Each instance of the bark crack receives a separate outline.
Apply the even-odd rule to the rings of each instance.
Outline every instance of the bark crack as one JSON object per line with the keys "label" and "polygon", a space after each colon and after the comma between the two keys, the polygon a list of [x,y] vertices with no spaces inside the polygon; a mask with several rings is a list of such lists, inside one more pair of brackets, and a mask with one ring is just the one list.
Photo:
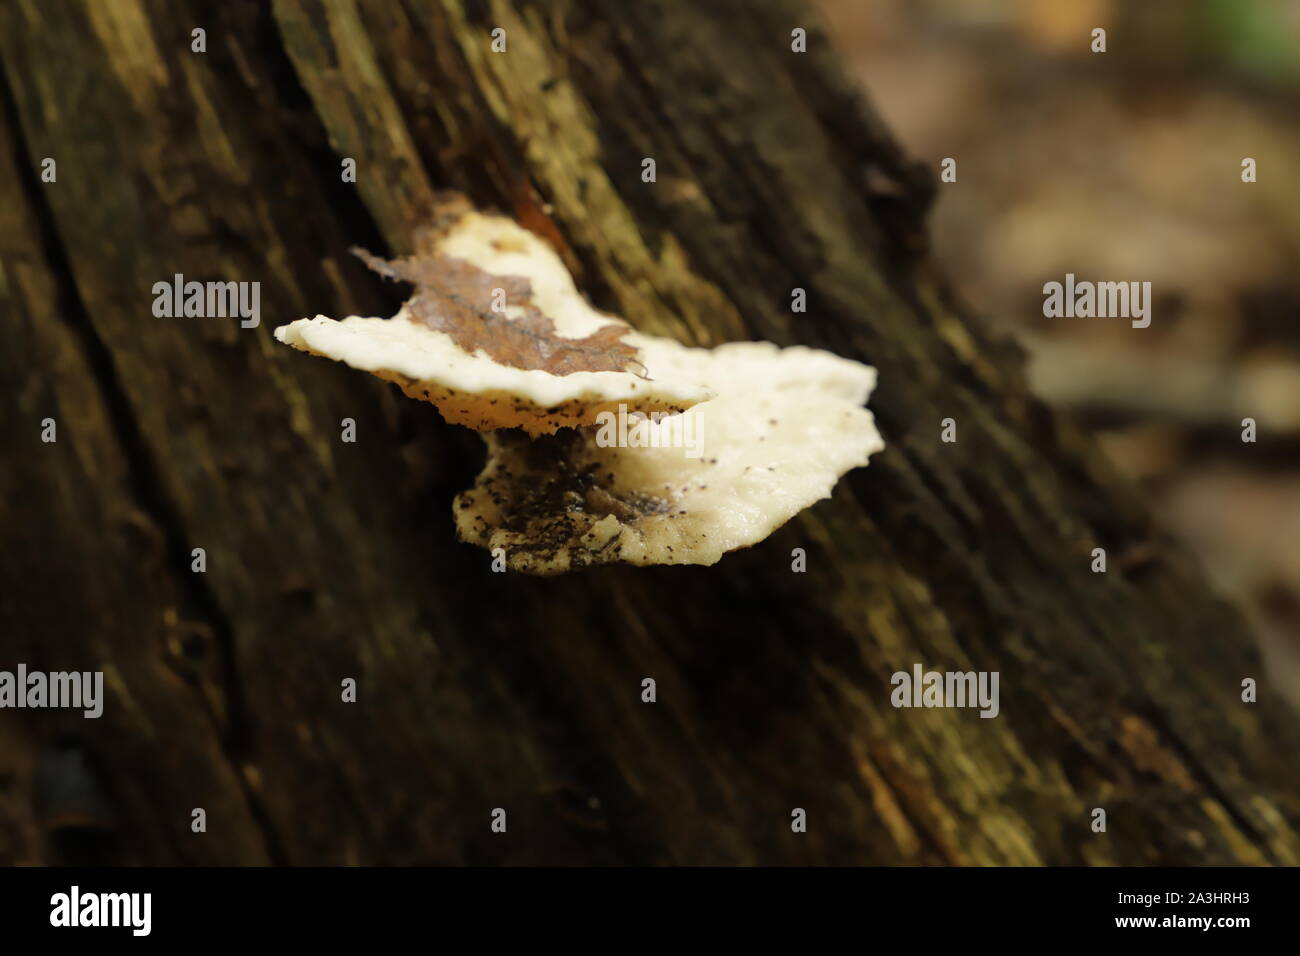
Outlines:
{"label": "bark crack", "polygon": [[277,865],[287,862],[282,841],[262,801],[252,789],[242,769],[251,754],[251,723],[237,664],[237,655],[230,623],[218,601],[199,575],[191,572],[185,559],[189,551],[183,519],[165,490],[151,448],[138,423],[110,351],[94,327],[59,232],[57,220],[36,175],[16,99],[7,72],[0,69],[0,117],[11,131],[20,190],[25,194],[37,224],[39,244],[58,289],[60,319],[68,326],[90,367],[127,467],[130,492],[142,511],[151,516],[164,535],[166,553],[189,615],[199,618],[212,632],[219,654],[226,715],[225,727],[206,701],[201,705],[210,718],[222,751],[239,786],[250,815],[258,827],[268,858]]}

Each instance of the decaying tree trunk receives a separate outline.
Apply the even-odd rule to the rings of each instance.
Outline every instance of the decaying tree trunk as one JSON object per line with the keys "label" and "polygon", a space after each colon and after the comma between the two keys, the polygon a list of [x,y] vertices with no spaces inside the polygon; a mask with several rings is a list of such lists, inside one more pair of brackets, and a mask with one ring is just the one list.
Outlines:
{"label": "decaying tree trunk", "polygon": [[[922,219],[931,189],[852,90],[809,12],[795,3],[424,0],[276,0],[275,4],[18,0],[0,6],[5,111],[0,118],[0,365],[4,394],[0,665],[106,671],[103,718],[52,711],[0,711],[0,860],[154,863],[808,863],[1300,863],[1300,733],[1266,682],[1255,705],[1241,702],[1241,679],[1264,675],[1243,623],[1160,534],[1090,441],[1027,394],[1016,349],[991,339],[947,291],[926,256]],[[819,346],[879,367],[872,404],[888,449],[770,539],[711,568],[606,568],[547,580],[492,573],[487,553],[455,541],[449,504],[482,464],[481,441],[379,381],[274,344],[270,328],[305,315],[389,314],[401,298],[346,253],[350,245],[402,253],[443,187],[509,213],[556,243],[588,297],[643,329],[706,345],[745,337]],[[1001,713],[892,708],[890,674],[924,668],[1000,672]],[[260,281],[263,323],[153,317],[152,283],[185,278]],[[357,421],[357,444],[338,441],[343,417]],[[791,573],[791,549],[807,549],[808,573]],[[790,51],[793,28],[809,30],[807,54]],[[508,810],[508,833],[489,830],[495,807]],[[642,678],[657,680],[658,703],[641,702]],[[1090,570],[1093,547],[1111,556],[1106,574]],[[807,810],[808,832],[791,832],[792,809]],[[793,288],[806,289],[808,312],[790,311]],[[42,419],[57,420],[57,443],[41,442]],[[207,833],[191,832],[192,809],[206,809]],[[940,442],[942,419],[956,421],[958,442]],[[1108,832],[1092,832],[1094,807],[1107,809]],[[356,159],[357,183],[340,180],[343,158]],[[339,699],[347,677],[358,680],[357,703]],[[644,157],[656,159],[657,182],[641,181]],[[191,571],[191,549],[202,547],[207,573]]]}

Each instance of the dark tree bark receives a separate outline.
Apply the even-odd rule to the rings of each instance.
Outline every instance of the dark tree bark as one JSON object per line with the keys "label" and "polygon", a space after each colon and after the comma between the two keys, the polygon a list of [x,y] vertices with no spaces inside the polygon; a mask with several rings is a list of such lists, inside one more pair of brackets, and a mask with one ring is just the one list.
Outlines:
{"label": "dark tree bark", "polygon": [[[0,368],[4,393],[0,666],[105,670],[108,699],[101,720],[48,711],[0,711],[0,861],[179,863],[1019,863],[1300,863],[1297,725],[1265,683],[1258,704],[1241,703],[1240,680],[1264,675],[1244,624],[1157,529],[1090,440],[1027,393],[1017,348],[992,338],[950,293],[926,255],[923,218],[932,189],[849,85],[810,13],[794,3],[521,2],[318,0],[210,4],[147,0],[35,3],[0,4],[5,111],[0,118]],[[879,367],[873,406],[888,449],[767,541],[709,568],[605,568],[548,580],[492,573],[487,553],[455,541],[449,504],[482,464],[480,441],[382,382],[274,344],[270,328],[305,315],[390,314],[399,298],[347,254],[349,245],[403,252],[442,187],[510,213],[557,243],[585,293],[643,329],[705,344],[752,337],[824,347]],[[890,674],[913,667],[1000,672],[1001,716],[890,707]],[[262,282],[262,327],[243,331],[234,320],[154,318],[151,285],[174,276]],[[358,444],[338,442],[341,418],[357,420]],[[492,808],[508,809],[508,834],[489,832]],[[790,30],[808,28],[808,53],[791,53]],[[808,313],[790,313],[791,288],[807,289]],[[641,703],[641,678],[657,679],[659,703]],[[341,158],[357,159],[358,183],[340,182]],[[793,547],[808,549],[808,573],[790,572]],[[1107,574],[1089,570],[1094,546],[1111,555]],[[1107,809],[1108,833],[1091,832],[1091,808]],[[939,442],[941,419],[957,421],[958,443]],[[808,833],[791,833],[793,807],[808,810]],[[359,681],[358,703],[339,701],[345,677]],[[40,442],[43,418],[57,419],[58,443]],[[641,182],[641,158],[656,158],[658,182]],[[189,570],[194,547],[207,549],[207,573]],[[506,29],[507,53],[489,51],[493,28]],[[190,832],[194,807],[207,810],[207,833]],[[43,158],[57,160],[57,182],[40,180]],[[193,28],[206,29],[207,52],[191,52]]]}

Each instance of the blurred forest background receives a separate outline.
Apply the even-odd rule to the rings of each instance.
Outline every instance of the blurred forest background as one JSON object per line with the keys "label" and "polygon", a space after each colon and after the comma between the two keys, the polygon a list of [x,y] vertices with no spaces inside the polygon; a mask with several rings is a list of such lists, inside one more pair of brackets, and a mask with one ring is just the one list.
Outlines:
{"label": "blurred forest background", "polygon": [[[905,149],[937,171],[943,157],[957,159],[957,183],[941,184],[930,224],[936,255],[977,313],[1027,346],[1032,384],[1047,401],[1068,409],[1102,438],[1114,460],[1145,489],[1162,522],[1196,551],[1218,588],[1249,609],[1271,667],[1300,707],[1300,200],[1300,4],[1293,0],[816,0],[833,38]],[[1153,282],[1151,327],[1136,330],[1124,321],[1043,318],[1042,284],[1071,272],[1081,279]],[[1241,419],[1258,422],[1258,444],[1241,443]],[[1241,183],[1241,159],[1258,161],[1258,182]],[[1091,30],[1107,29],[1107,53],[1090,52]]]}

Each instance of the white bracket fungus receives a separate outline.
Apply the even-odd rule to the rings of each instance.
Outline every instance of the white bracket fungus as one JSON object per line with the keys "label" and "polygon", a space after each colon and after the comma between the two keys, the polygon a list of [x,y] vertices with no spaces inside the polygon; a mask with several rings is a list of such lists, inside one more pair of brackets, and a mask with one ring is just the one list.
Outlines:
{"label": "white bracket fungus", "polygon": [[715,564],[725,552],[758,543],[800,511],[829,494],[838,478],[884,447],[870,412],[863,407],[876,381],[873,368],[804,346],[781,349],[772,343],[732,343],[713,349],[689,348],[673,340],[640,334],[622,321],[595,311],[578,292],[560,258],[546,242],[504,217],[480,214],[461,205],[434,235],[430,253],[390,264],[362,255],[382,273],[416,283],[417,293],[394,318],[303,319],[275,330],[278,340],[397,382],[408,395],[433,402],[449,421],[484,431],[490,457],[475,486],[457,497],[453,510],[461,539],[504,553],[512,570],[547,575],[595,564]]}
{"label": "white bracket fungus", "polygon": [[645,412],[675,413],[711,396],[711,391],[696,382],[649,370],[629,324],[593,309],[576,289],[561,259],[545,242],[504,217],[485,215],[466,209],[430,237],[431,252],[390,263],[359,253],[377,272],[416,284],[417,291],[393,319],[349,317],[339,322],[323,316],[296,321],[274,331],[280,342],[360,368],[399,385],[410,397],[433,402],[448,421],[480,430],[518,427],[534,435],[596,422],[598,413],[624,405]]}

